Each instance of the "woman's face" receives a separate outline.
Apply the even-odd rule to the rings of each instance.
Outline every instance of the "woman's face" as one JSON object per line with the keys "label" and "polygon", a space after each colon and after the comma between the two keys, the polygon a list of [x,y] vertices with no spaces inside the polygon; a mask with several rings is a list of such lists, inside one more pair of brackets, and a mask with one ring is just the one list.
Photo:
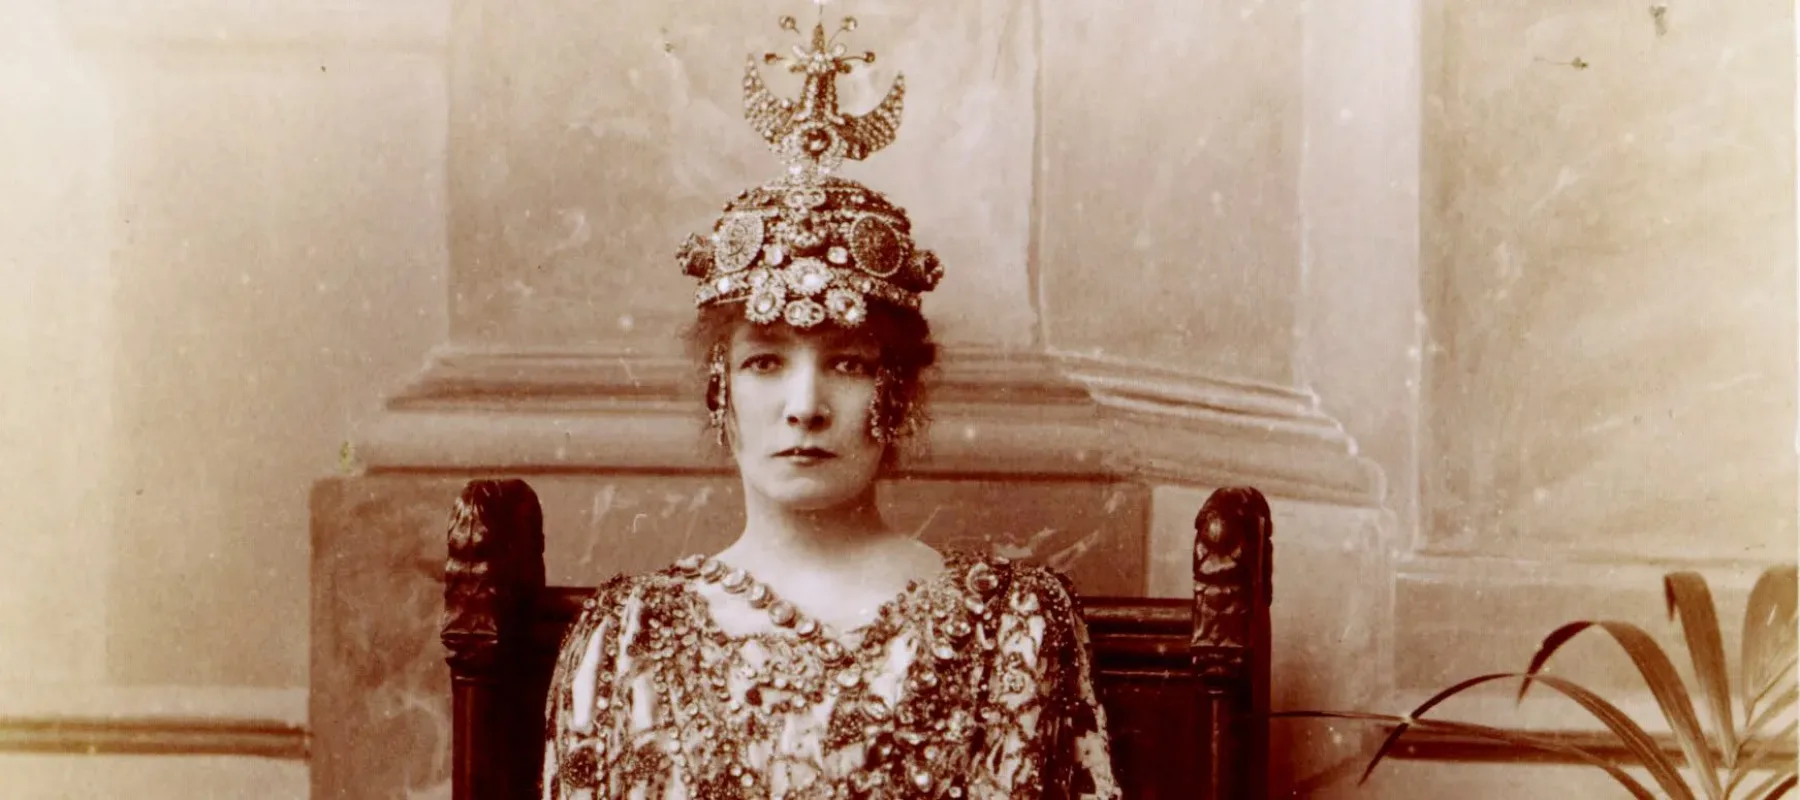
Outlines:
{"label": "woman's face", "polygon": [[875,479],[885,448],[869,434],[871,406],[875,396],[879,349],[866,338],[838,331],[801,333],[782,325],[740,325],[728,347],[729,387],[736,461],[748,489],[789,508],[818,511],[858,499]]}

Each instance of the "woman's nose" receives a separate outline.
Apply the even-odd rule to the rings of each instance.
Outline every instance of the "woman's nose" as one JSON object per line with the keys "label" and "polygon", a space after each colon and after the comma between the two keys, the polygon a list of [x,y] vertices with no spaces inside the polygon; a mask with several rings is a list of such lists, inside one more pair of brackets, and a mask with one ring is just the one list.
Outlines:
{"label": "woman's nose", "polygon": [[785,414],[787,424],[809,430],[821,427],[829,420],[830,412],[822,397],[818,370],[809,364],[791,370],[788,381]]}

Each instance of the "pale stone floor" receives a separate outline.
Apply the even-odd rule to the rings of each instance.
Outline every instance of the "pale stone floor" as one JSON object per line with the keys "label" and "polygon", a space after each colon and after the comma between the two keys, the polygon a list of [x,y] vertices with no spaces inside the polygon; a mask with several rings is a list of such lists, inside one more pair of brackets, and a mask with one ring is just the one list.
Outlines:
{"label": "pale stone floor", "polygon": [[192,756],[110,756],[9,754],[0,754],[0,797],[10,800],[307,800],[309,791],[307,764],[301,761],[234,757]]}

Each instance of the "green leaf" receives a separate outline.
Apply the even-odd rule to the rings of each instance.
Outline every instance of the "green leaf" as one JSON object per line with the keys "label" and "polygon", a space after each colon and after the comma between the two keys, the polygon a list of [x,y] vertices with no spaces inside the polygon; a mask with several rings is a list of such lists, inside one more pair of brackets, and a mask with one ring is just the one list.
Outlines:
{"label": "green leaf", "polygon": [[1791,661],[1795,650],[1796,596],[1800,583],[1800,573],[1793,564],[1768,569],[1759,577],[1746,603],[1742,638],[1740,689],[1743,693],[1746,719],[1754,716],[1754,708],[1765,688],[1777,679],[1782,665]]}
{"label": "green leaf", "polygon": [[[1482,737],[1512,745],[1560,753],[1604,770],[1635,797],[1644,800],[1656,800],[1655,795],[1613,763],[1578,747],[1545,736],[1464,722],[1355,712],[1294,711],[1274,713],[1273,717],[1338,719],[1377,722],[1395,725],[1400,732],[1409,729],[1434,730]],[[1358,784],[1364,783],[1386,754],[1384,749],[1373,757]]]}
{"label": "green leaf", "polygon": [[1761,738],[1747,737],[1742,746],[1737,763],[1733,768],[1726,789],[1728,796],[1743,780],[1756,771],[1767,768],[1770,762],[1785,754],[1778,747],[1794,738],[1796,731],[1796,722],[1790,722],[1785,730],[1771,737]]}
{"label": "green leaf", "polygon": [[[1533,658],[1518,696],[1522,702],[1533,680],[1548,681],[1550,676],[1541,675],[1540,671],[1551,656],[1575,636],[1587,629],[1597,627],[1610,634],[1632,659],[1669,723],[1676,740],[1701,782],[1701,786],[1709,800],[1723,800],[1723,790],[1719,780],[1717,758],[1700,727],[1686,688],[1667,655],[1648,633],[1630,623],[1607,621],[1580,621],[1565,625],[1550,634]],[[1615,707],[1595,695],[1595,699],[1616,712]],[[1667,761],[1658,748],[1656,757]]]}
{"label": "green leaf", "polygon": [[1679,616],[1701,697],[1709,709],[1714,729],[1715,743],[1727,769],[1735,765],[1737,747],[1730,689],[1723,643],[1714,602],[1704,578],[1696,572],[1684,571],[1666,575],[1664,581],[1667,610],[1671,617]]}

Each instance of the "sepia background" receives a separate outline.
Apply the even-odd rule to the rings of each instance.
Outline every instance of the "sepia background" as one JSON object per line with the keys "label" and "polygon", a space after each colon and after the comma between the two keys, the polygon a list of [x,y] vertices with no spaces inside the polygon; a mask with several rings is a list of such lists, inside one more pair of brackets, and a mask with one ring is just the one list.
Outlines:
{"label": "sepia background", "polygon": [[[1627,617],[1664,633],[1659,575],[1676,565],[1703,571],[1732,610],[1762,565],[1795,559],[1797,506],[1796,29],[1792,3],[1619,0],[1370,3],[843,0],[828,7],[863,23],[848,45],[880,56],[840,88],[848,110],[863,111],[904,71],[909,102],[898,142],[849,173],[904,205],[948,272],[926,307],[950,353],[931,455],[891,493],[895,518],[940,541],[973,541],[1066,566],[1089,591],[1179,595],[1186,589],[1191,518],[1212,487],[1254,484],[1276,505],[1276,705],[1394,711],[1456,678],[1522,666],[1543,632],[1571,617]],[[703,451],[675,337],[690,297],[672,252],[738,190],[774,177],[777,164],[739,117],[743,57],[790,43],[775,18],[812,15],[811,3],[348,0],[295,4],[217,0],[12,0],[0,5],[0,349],[0,508],[0,782],[7,797],[447,797],[434,594],[450,497],[471,474],[529,474],[548,506],[553,580],[592,581],[729,537],[733,488]],[[1406,761],[1384,768],[1369,797],[1613,795],[1589,770]],[[1358,748],[1354,731],[1296,724],[1278,730],[1292,778]],[[1573,650],[1564,671],[1627,699],[1637,690],[1625,658],[1598,644]],[[1585,725],[1561,704],[1503,710],[1459,708],[1502,724]],[[157,754],[108,752],[126,738]]]}

